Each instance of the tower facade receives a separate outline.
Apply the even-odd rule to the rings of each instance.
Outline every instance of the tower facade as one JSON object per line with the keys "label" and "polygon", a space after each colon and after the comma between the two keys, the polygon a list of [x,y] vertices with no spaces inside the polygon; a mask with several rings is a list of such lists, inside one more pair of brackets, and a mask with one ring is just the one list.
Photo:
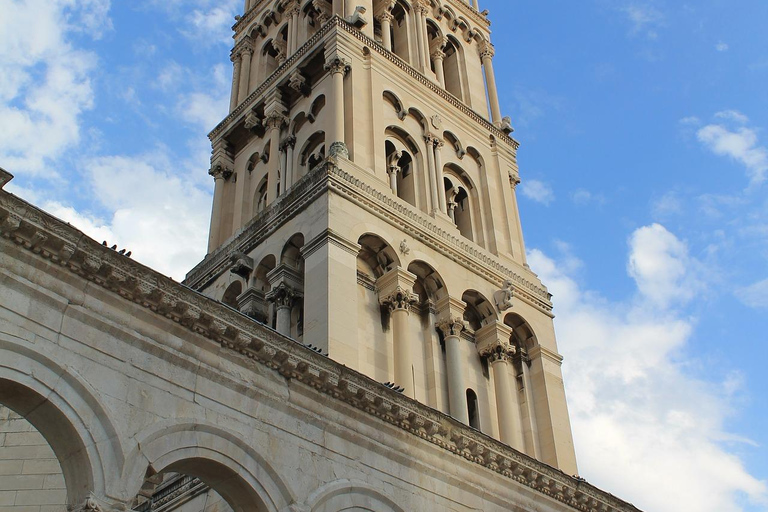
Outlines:
{"label": "tower facade", "polygon": [[519,181],[515,142],[508,119],[501,117],[494,76],[490,24],[474,0],[248,0],[234,27],[232,95],[229,114],[210,134],[213,149],[210,173],[216,182],[207,257],[187,275],[185,284],[274,328],[281,333],[409,396],[570,475],[577,472],[548,292],[527,265],[515,190]]}

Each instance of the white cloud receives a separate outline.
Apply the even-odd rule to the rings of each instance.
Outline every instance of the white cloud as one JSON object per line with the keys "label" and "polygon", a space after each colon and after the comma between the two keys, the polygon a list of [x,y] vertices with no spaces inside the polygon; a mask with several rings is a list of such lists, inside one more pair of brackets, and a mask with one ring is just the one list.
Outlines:
{"label": "white cloud", "polygon": [[209,87],[215,94],[198,91],[193,92],[182,96],[177,105],[177,111],[186,122],[197,125],[206,132],[211,130],[227,115],[229,107],[229,81],[227,73],[222,65],[214,67],[212,75],[214,84]]}
{"label": "white cloud", "polygon": [[768,309],[768,279],[766,279],[755,283],[738,291],[737,296],[741,302],[750,307],[758,309]]}
{"label": "white cloud", "polygon": [[49,162],[61,156],[63,152],[80,142],[81,114],[93,106],[91,75],[96,63],[95,55],[73,47],[68,37],[75,32],[85,32],[96,39],[112,27],[108,16],[109,0],[90,0],[79,2],[72,0],[28,0],[23,2],[0,0],[0,78],[0,154],[0,161],[16,173],[39,174]]}
{"label": "white cloud", "polygon": [[523,182],[521,186],[521,193],[526,197],[534,201],[548,206],[556,199],[553,191],[549,185],[541,181],[531,179]]}
{"label": "white cloud", "polygon": [[653,200],[651,204],[651,211],[655,217],[666,217],[682,213],[683,209],[682,206],[682,200],[678,193],[671,191]]}
{"label": "white cloud", "polygon": [[180,25],[180,32],[187,37],[201,44],[222,43],[228,45],[233,45],[231,26],[235,23],[234,16],[242,14],[243,4],[242,0],[145,0],[144,4],[157,9],[163,10],[172,15],[177,20],[183,21]]}
{"label": "white cloud", "polygon": [[[731,129],[722,124],[709,124],[698,130],[697,135],[699,141],[708,149],[717,155],[729,157],[745,166],[752,185],[764,182],[768,171],[768,149],[764,146],[759,144],[756,130],[748,127],[743,126]],[[743,123],[747,121],[746,116],[734,111],[727,111],[716,114],[719,118]]]}
{"label": "white cloud", "polygon": [[694,270],[698,266],[689,255],[687,244],[680,240],[660,224],[653,224],[636,230],[629,239],[630,255],[627,268],[630,276],[634,279],[643,298],[660,307],[678,306],[693,297],[702,287]]}
{"label": "white cloud", "polygon": [[[741,511],[745,499],[763,505],[768,497],[768,486],[747,472],[741,459],[728,451],[722,440],[734,442],[740,438],[724,430],[724,423],[732,413],[729,403],[733,393],[740,393],[739,381],[733,373],[724,376],[722,382],[710,383],[686,374],[680,350],[691,343],[695,325],[691,318],[667,309],[660,302],[644,300],[648,296],[670,296],[669,289],[657,290],[658,282],[652,277],[657,268],[676,282],[686,281],[688,255],[683,243],[661,226],[651,225],[636,230],[630,238],[630,268],[637,266],[635,273],[640,299],[612,302],[580,286],[569,274],[570,264],[554,260],[537,250],[530,252],[529,262],[554,295],[559,348],[566,358],[564,369],[571,417],[581,475],[601,487],[635,504],[641,509],[662,512],[693,510],[700,512]],[[649,251],[654,262],[648,262]]]}
{"label": "white cloud", "polygon": [[197,185],[195,180],[179,172],[180,163],[172,161],[161,149],[151,153],[135,157],[113,156],[95,158],[85,162],[85,169],[94,197],[108,213],[101,218],[55,200],[44,202],[44,209],[73,225],[99,242],[106,240],[110,245],[114,244],[132,251],[134,259],[178,280],[182,279],[188,270],[200,261],[205,254],[209,224],[211,193]]}
{"label": "white cloud", "polygon": [[725,52],[729,50],[729,45],[723,41],[719,41],[715,46],[716,51],[721,52]]}
{"label": "white cloud", "polygon": [[698,117],[694,116],[689,116],[683,118],[679,120],[679,123],[683,125],[695,126],[700,124],[702,122],[701,121]]}

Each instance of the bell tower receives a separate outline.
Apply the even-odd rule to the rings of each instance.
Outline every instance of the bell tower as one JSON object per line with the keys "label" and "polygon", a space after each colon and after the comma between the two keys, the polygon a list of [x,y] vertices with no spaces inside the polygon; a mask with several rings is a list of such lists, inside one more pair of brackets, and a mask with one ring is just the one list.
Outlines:
{"label": "bell tower", "polygon": [[515,189],[519,181],[515,142],[509,119],[501,117],[493,68],[490,22],[474,0],[246,0],[244,12],[234,24],[233,73],[230,113],[209,135],[213,147],[210,174],[216,182],[207,257],[187,275],[186,284],[366,375],[571,475],[577,471],[553,322],[552,305],[546,288],[527,265]]}

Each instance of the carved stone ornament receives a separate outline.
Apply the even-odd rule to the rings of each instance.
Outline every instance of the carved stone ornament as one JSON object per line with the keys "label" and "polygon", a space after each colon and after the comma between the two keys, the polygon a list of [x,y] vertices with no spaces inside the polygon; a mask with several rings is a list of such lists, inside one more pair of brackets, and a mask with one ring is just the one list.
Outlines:
{"label": "carved stone ornament", "polygon": [[368,22],[364,15],[366,11],[366,8],[362,6],[356,6],[354,13],[345,20],[354,27],[358,29],[362,29]]}
{"label": "carved stone ornament", "polygon": [[280,112],[274,111],[267,114],[264,120],[264,125],[270,129],[280,129],[288,120],[286,116]]}
{"label": "carved stone ornament", "polygon": [[506,280],[502,289],[495,292],[493,297],[498,311],[500,313],[513,307],[512,300],[514,295],[513,288],[513,280]]}
{"label": "carved stone ornament", "polygon": [[285,283],[280,283],[271,290],[266,296],[266,300],[274,303],[276,308],[291,308],[296,300],[302,298],[303,294],[299,291],[294,289]]}
{"label": "carved stone ornament", "polygon": [[333,74],[340,73],[346,74],[351,68],[350,64],[345,60],[341,58],[336,57],[331,59],[325,64],[324,68],[329,71]]}
{"label": "carved stone ornament", "polygon": [[262,126],[263,121],[259,118],[255,112],[251,111],[245,116],[244,125],[245,129],[250,130],[257,128]]}
{"label": "carved stone ornament", "polygon": [[345,143],[341,141],[334,141],[330,146],[329,151],[329,155],[335,157],[342,157],[348,159],[349,157],[349,152],[347,147]]}
{"label": "carved stone ornament", "polygon": [[216,164],[209,169],[209,174],[216,179],[221,179],[228,180],[231,176],[233,172],[231,168],[225,167],[220,164]]}
{"label": "carved stone ornament", "polygon": [[410,248],[408,247],[407,240],[405,239],[401,241],[400,246],[400,251],[403,255],[407,255],[406,256],[410,254]]}
{"label": "carved stone ornament", "polygon": [[514,129],[511,124],[511,118],[508,116],[506,116],[502,118],[501,123],[499,127],[504,133],[508,135],[512,133]]}
{"label": "carved stone ornament", "polygon": [[418,302],[418,295],[403,289],[399,289],[394,292],[386,296],[380,298],[380,304],[381,304],[389,308],[390,312],[400,310],[410,311],[412,305]]}
{"label": "carved stone ornament", "polygon": [[291,74],[289,77],[289,87],[292,89],[305,96],[308,96],[311,91],[306,78],[297,68]]}
{"label": "carved stone ornament", "polygon": [[459,336],[461,332],[466,329],[467,325],[463,318],[457,317],[447,317],[436,322],[435,327],[442,332],[444,337],[453,336]]}
{"label": "carved stone ornament", "polygon": [[482,43],[479,49],[479,53],[482,60],[493,58],[495,54],[495,50],[492,44],[486,41]]}
{"label": "carved stone ornament", "polygon": [[516,348],[512,345],[508,343],[500,343],[500,342],[489,346],[480,352],[480,356],[488,358],[489,362],[510,361],[516,353]]}
{"label": "carved stone ornament", "polygon": [[230,258],[232,265],[229,271],[245,279],[248,277],[253,270],[254,266],[254,260],[243,253],[238,251],[233,254]]}

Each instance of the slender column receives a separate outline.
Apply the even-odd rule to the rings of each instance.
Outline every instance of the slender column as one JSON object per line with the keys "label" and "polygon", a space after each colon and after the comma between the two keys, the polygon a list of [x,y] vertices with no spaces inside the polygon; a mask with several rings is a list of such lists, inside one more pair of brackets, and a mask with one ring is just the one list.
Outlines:
{"label": "slender column", "polygon": [[268,176],[267,205],[271,204],[277,197],[278,183],[278,177],[280,161],[280,143],[279,145],[280,130],[286,118],[282,113],[275,112],[268,114],[264,122],[270,137],[270,155],[268,165]]}
{"label": "slender column", "polygon": [[438,139],[435,145],[434,151],[435,155],[435,164],[437,187],[439,202],[439,210],[442,212],[446,212],[447,208],[444,184],[443,166],[442,159],[442,147],[444,146],[444,142]]}
{"label": "slender column", "polygon": [[337,57],[332,59],[326,64],[325,68],[330,71],[332,78],[332,92],[330,101],[333,112],[329,133],[328,142],[330,141],[329,154],[333,156],[338,155],[348,159],[349,154],[345,142],[344,97],[344,87],[343,83],[345,74],[349,71],[350,67],[346,61]]}
{"label": "slender column", "polygon": [[238,104],[238,96],[240,75],[242,59],[240,54],[235,54],[233,53],[231,57],[233,64],[233,70],[232,87],[230,101],[230,112],[234,110]]}
{"label": "slender column", "polygon": [[287,148],[284,142],[280,144],[280,153],[281,159],[279,177],[280,175],[280,181],[279,196],[284,195],[287,189]]}
{"label": "slender column", "polygon": [[439,207],[439,200],[436,181],[436,171],[434,149],[437,139],[431,135],[427,135],[425,138],[427,148],[426,149],[428,164],[428,178],[430,190],[431,207],[433,214]]}
{"label": "slender column", "polygon": [[538,459],[541,457],[541,450],[536,415],[535,413],[533,393],[529,367],[530,361],[527,354],[521,354],[521,363],[523,378],[523,384],[527,410],[533,445],[533,456]]}
{"label": "slender column", "polygon": [[424,74],[429,69],[428,54],[428,44],[427,33],[426,16],[429,10],[428,5],[419,1],[413,6],[416,13],[416,25],[418,48],[418,62],[421,70]]}
{"label": "slender column", "polygon": [[492,61],[495,51],[493,47],[490,43],[486,42],[480,49],[480,56],[482,61],[485,74],[485,78],[488,94],[488,99],[491,111],[491,121],[498,126],[502,121],[499,102],[498,95]]}
{"label": "slender column", "polygon": [[220,167],[210,169],[209,173],[214,179],[215,184],[210,229],[209,234],[208,253],[211,253],[218,245],[218,241],[220,229],[225,177],[225,170]]}
{"label": "slender column", "polygon": [[296,141],[295,135],[290,135],[283,141],[282,148],[285,153],[284,168],[283,193],[287,192],[288,189],[294,185],[295,181],[293,174],[294,172],[293,163],[293,154]]}
{"label": "slender column", "polygon": [[440,86],[445,90],[446,84],[445,86],[444,63],[445,53],[440,49],[438,49],[431,53],[431,57],[435,64],[435,70],[437,79]]}
{"label": "slender column", "polygon": [[479,7],[478,0],[472,0],[472,6],[474,9],[479,11]]}
{"label": "slender column", "polygon": [[398,195],[397,178],[398,174],[401,170],[399,165],[399,161],[402,156],[402,152],[396,150],[389,158],[387,164],[387,172],[389,177],[391,189],[394,195]]}
{"label": "slender column", "polygon": [[281,283],[277,287],[273,288],[267,296],[267,300],[274,303],[276,311],[276,330],[281,334],[287,336],[291,336],[291,313],[295,300],[299,298],[301,294],[290,288],[287,284]]}
{"label": "slender column", "polygon": [[443,334],[445,343],[448,390],[450,413],[453,417],[465,424],[469,424],[469,417],[466,396],[466,386],[464,366],[462,362],[460,333],[464,328],[463,318],[450,316],[438,321],[436,326]]}
{"label": "slender column", "polygon": [[418,300],[418,296],[412,292],[416,280],[416,276],[400,268],[396,268],[381,276],[377,281],[380,303],[389,309],[392,324],[393,344],[394,383],[404,388],[403,394],[415,399],[415,384],[413,372],[413,361],[411,337],[408,323],[411,306]]}
{"label": "slender column", "polygon": [[391,23],[393,19],[393,15],[388,11],[384,11],[378,18],[381,25],[382,37],[382,44],[387,51],[392,51],[391,27]]}
{"label": "slender column", "polygon": [[523,265],[527,267],[527,259],[522,228],[516,196],[516,187],[521,183],[519,177],[510,173],[509,177],[511,190],[513,219],[517,233],[520,246],[520,255]]}
{"label": "slender column", "polygon": [[241,67],[239,88],[238,91],[238,104],[243,102],[247,97],[249,93],[251,62],[253,50],[248,42],[248,45],[243,47],[240,52],[242,61]]}
{"label": "slender column", "polygon": [[454,224],[456,223],[455,214],[455,208],[459,205],[454,201],[459,192],[458,188],[455,187],[448,191],[447,200],[447,212],[451,220]]}
{"label": "slender column", "polygon": [[498,321],[487,325],[476,332],[477,350],[481,357],[487,357],[491,364],[499,426],[500,439],[519,451],[524,451],[520,414],[520,410],[516,385],[509,376],[512,368],[511,357],[515,352],[515,348],[510,342],[512,328]]}
{"label": "slender column", "polygon": [[292,28],[293,28],[292,38],[292,42],[293,46],[290,53],[292,54],[296,52],[300,46],[299,41],[300,7],[296,3],[296,8],[293,12],[292,18],[293,22]]}
{"label": "slender column", "polygon": [[493,376],[500,436],[500,440],[521,451],[524,449],[520,416],[520,410],[516,385],[510,377],[510,370],[514,367],[511,363],[511,358],[514,353],[514,347],[504,348],[499,345],[496,350],[487,355],[491,365]]}

